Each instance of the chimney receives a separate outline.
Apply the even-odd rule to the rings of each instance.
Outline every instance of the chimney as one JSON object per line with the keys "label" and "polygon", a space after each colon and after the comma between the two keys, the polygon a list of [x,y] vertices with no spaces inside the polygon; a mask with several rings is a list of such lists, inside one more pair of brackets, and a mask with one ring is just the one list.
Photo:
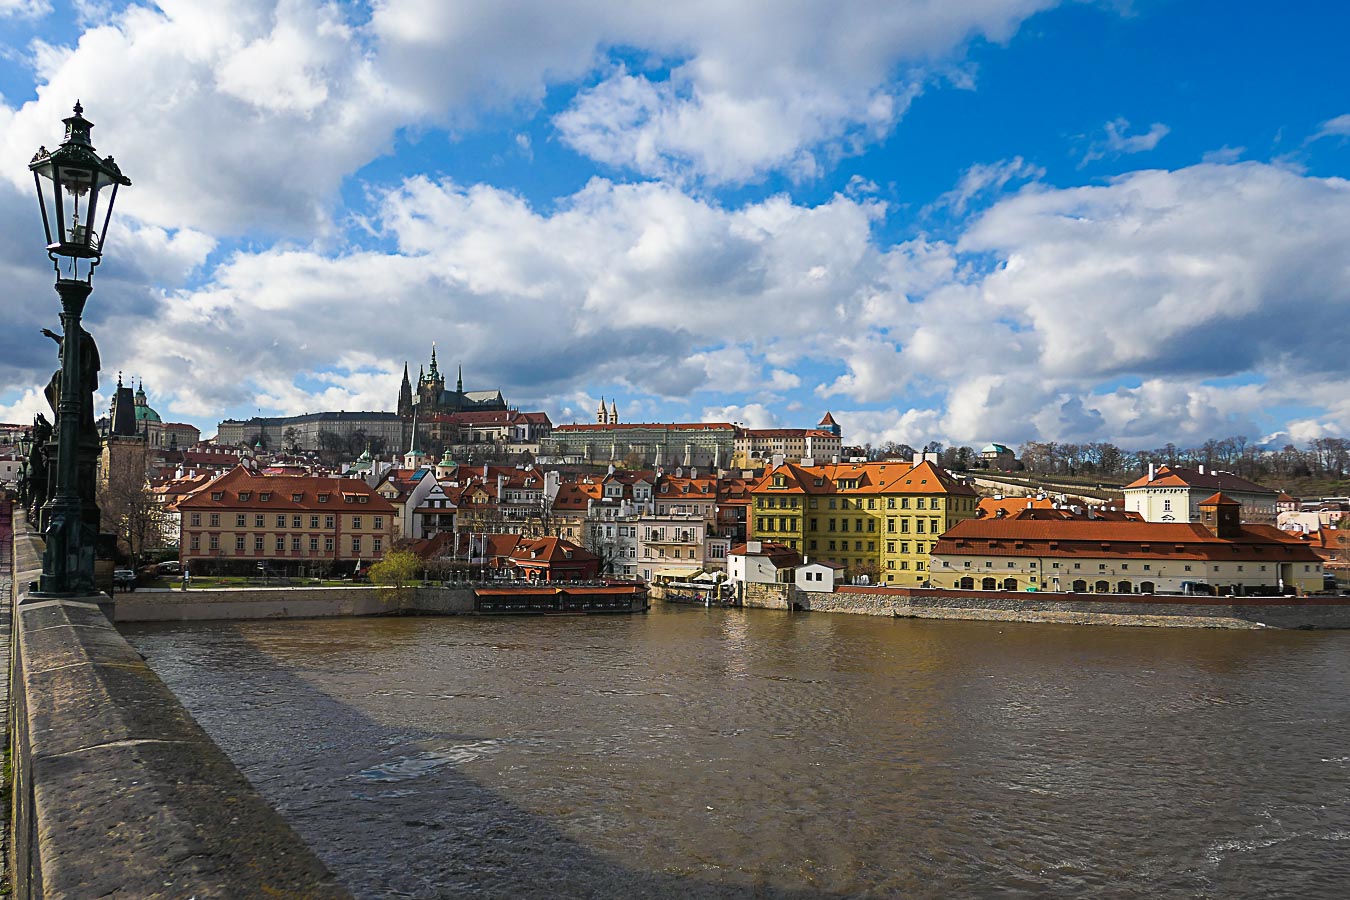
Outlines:
{"label": "chimney", "polygon": [[1155,464],[1150,461],[1148,472],[1148,481],[1151,482],[1155,479],[1156,472],[1155,471]]}
{"label": "chimney", "polygon": [[1198,466],[1198,474],[1205,475],[1205,467],[1203,463]]}
{"label": "chimney", "polygon": [[757,554],[762,552],[762,542],[758,541],[747,541],[746,546],[746,550],[747,554]]}

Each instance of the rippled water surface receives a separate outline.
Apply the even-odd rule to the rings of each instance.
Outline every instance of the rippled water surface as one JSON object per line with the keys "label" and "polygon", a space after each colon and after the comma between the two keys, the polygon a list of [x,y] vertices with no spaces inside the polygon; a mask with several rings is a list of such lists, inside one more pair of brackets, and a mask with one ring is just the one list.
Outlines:
{"label": "rippled water surface", "polygon": [[658,606],[646,615],[617,617],[360,619],[125,627],[136,646],[246,774],[359,897],[613,897],[1039,896],[1340,898],[1350,895],[1350,633],[1171,630],[934,621]]}

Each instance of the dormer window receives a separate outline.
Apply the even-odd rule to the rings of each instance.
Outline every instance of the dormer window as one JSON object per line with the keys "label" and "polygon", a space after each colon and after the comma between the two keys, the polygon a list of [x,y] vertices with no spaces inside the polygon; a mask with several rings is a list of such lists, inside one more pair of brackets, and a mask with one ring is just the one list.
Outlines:
{"label": "dormer window", "polygon": [[321,493],[317,495],[317,502],[322,503],[327,503],[329,500],[330,494],[326,493]]}
{"label": "dormer window", "polygon": [[266,502],[270,501],[271,496],[271,492],[261,492],[259,496],[260,502]]}
{"label": "dormer window", "polygon": [[248,502],[251,497],[251,492],[244,491],[239,493],[238,498],[241,502]]}
{"label": "dormer window", "polygon": [[211,493],[211,499],[214,501],[221,501],[224,497],[224,493],[220,491]]}
{"label": "dormer window", "polygon": [[295,492],[297,493],[292,493],[291,498],[292,502],[298,503],[302,502],[303,498],[303,492]]}

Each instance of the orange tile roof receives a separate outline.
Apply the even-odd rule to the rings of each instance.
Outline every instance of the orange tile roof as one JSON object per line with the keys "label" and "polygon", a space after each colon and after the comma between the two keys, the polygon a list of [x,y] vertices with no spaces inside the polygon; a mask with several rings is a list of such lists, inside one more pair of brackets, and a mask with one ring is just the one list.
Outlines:
{"label": "orange tile roof", "polygon": [[[764,474],[752,488],[753,493],[848,494],[884,494],[893,493],[978,495],[974,488],[957,480],[940,467],[927,460],[916,466],[906,462],[878,461],[863,463],[835,463],[806,467],[789,462]],[[787,478],[788,484],[782,488],[773,487],[774,476],[782,474]],[[858,481],[858,488],[838,488],[838,481]]]}

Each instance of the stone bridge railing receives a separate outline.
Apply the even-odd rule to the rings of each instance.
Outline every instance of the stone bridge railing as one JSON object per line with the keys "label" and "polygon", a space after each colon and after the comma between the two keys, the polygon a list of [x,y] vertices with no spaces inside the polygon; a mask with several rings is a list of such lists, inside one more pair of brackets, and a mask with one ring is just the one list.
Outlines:
{"label": "stone bridge railing", "polygon": [[14,895],[20,898],[125,896],[139,898],[350,897],[283,819],[267,804],[112,625],[96,603],[28,598],[26,588],[40,570],[41,543],[35,536],[19,534],[14,543],[13,596],[0,600],[13,604],[10,750],[13,773],[11,875]]}

